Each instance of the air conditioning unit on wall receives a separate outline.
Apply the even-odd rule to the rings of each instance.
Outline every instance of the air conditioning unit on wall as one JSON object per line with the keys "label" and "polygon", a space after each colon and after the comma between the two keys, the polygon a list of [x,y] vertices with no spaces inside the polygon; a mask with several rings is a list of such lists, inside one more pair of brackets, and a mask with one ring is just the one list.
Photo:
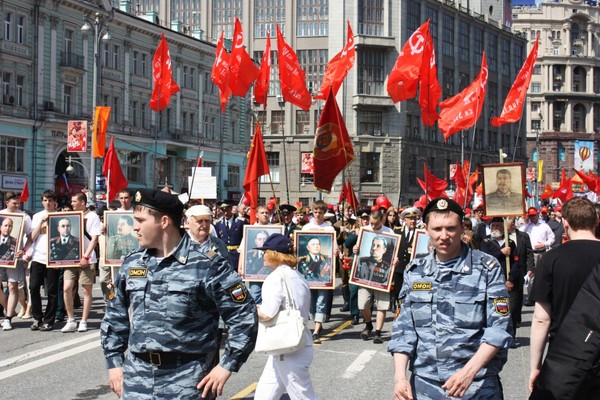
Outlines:
{"label": "air conditioning unit on wall", "polygon": [[11,106],[15,104],[15,100],[14,96],[9,94],[5,94],[3,97],[3,104],[7,105],[11,105]]}

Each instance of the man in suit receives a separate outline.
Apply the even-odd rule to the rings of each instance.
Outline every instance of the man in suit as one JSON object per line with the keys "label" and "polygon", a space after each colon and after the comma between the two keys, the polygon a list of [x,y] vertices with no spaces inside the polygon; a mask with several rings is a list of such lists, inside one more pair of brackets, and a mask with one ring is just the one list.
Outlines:
{"label": "man in suit", "polygon": [[71,235],[71,221],[67,218],[63,218],[58,221],[58,231],[59,235],[50,239],[50,259],[53,261],[59,261],[70,260],[79,261],[81,257],[79,239]]}
{"label": "man in suit", "polygon": [[293,237],[293,232],[300,229],[293,221],[295,211],[298,210],[293,206],[288,204],[284,204],[280,206],[280,210],[283,222],[284,228],[284,235],[292,240]]}
{"label": "man in suit", "polygon": [[503,212],[511,212],[515,210],[520,211],[523,206],[523,196],[521,191],[513,191],[512,180],[512,175],[510,169],[502,168],[496,172],[496,190],[492,192],[486,193],[485,200],[487,208],[489,214],[503,214]]}
{"label": "man in suit", "polygon": [[228,201],[223,201],[219,207],[219,208],[223,213],[222,219],[215,226],[218,238],[222,240],[226,244],[234,269],[237,271],[239,267],[239,257],[240,255],[238,251],[243,238],[243,227],[246,223],[237,219],[232,212],[232,204]]}
{"label": "man in suit", "polygon": [[298,264],[298,271],[305,276],[308,281],[313,281],[328,282],[331,280],[332,266],[332,261],[329,256],[321,254],[321,243],[319,237],[313,237],[308,240],[306,247],[309,253],[305,256],[301,257]]}
{"label": "man in suit", "polygon": [[269,233],[265,230],[260,230],[256,235],[254,242],[254,248],[247,251],[246,264],[244,270],[245,274],[256,275],[267,275],[271,272],[268,268],[264,267],[264,261],[263,259],[264,251],[256,249],[262,247],[264,243],[269,236]]}
{"label": "man in suit", "polygon": [[139,245],[137,238],[133,233],[133,217],[129,215],[123,215],[119,217],[117,224],[117,235],[111,236],[108,243],[107,250],[108,253],[107,258],[111,260],[122,260],[130,253],[137,249]]}
{"label": "man in suit", "polygon": [[375,236],[372,241],[371,246],[371,252],[370,256],[359,258],[356,276],[358,278],[381,284],[387,284],[391,270],[389,261],[383,258],[387,250],[387,240],[382,236]]}
{"label": "man in suit", "polygon": [[17,249],[17,239],[11,236],[10,235],[12,231],[14,223],[11,218],[4,218],[1,223],[0,228],[0,260],[7,261],[14,261],[15,256]]}
{"label": "man in suit", "polygon": [[529,235],[516,229],[515,218],[511,216],[508,220],[508,225],[509,237],[516,245],[515,260],[521,264],[519,280],[515,281],[515,289],[509,293],[511,299],[514,297],[511,309],[511,314],[515,327],[515,332],[522,320],[522,308],[524,300],[524,278],[528,271],[534,271],[534,254]]}
{"label": "man in suit", "polygon": [[408,207],[400,215],[404,222],[404,225],[401,231],[401,236],[398,255],[399,263],[398,267],[395,269],[393,277],[393,288],[390,292],[391,308],[392,313],[396,311],[398,296],[403,283],[403,277],[406,266],[409,264],[411,258],[413,242],[415,234],[417,219],[420,217],[421,213],[419,209],[415,207]]}

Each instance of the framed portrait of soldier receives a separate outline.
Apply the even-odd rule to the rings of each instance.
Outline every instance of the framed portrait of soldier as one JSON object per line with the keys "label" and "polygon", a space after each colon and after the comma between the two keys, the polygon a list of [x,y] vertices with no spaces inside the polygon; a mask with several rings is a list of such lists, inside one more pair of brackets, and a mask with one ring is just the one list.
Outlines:
{"label": "framed portrait of soldier", "polygon": [[133,230],[134,219],[133,218],[133,212],[129,211],[107,211],[104,213],[105,233],[104,248],[101,248],[101,256],[106,266],[120,266],[127,255],[138,249],[139,245],[138,239]]}
{"label": "framed portrait of soldier", "polygon": [[17,253],[21,249],[24,225],[24,217],[22,214],[10,213],[0,213],[0,267],[15,268],[18,262]]}
{"label": "framed portrait of soldier", "polygon": [[393,263],[394,255],[398,253],[398,249],[400,242],[400,236],[395,234],[387,233],[379,233],[367,230],[361,228],[358,240],[359,251],[354,258],[350,274],[350,283],[372,289],[389,292],[392,284],[394,268]]}
{"label": "framed portrait of soldier", "polygon": [[59,213],[48,213],[48,227],[49,231],[47,236],[48,244],[48,259],[47,263],[48,267],[78,267],[83,253],[84,239],[83,212],[61,212]]}
{"label": "framed portrait of soldier", "polygon": [[294,242],[296,245],[296,253],[298,260],[297,268],[298,272],[304,276],[307,281],[310,288],[331,290],[335,289],[335,273],[336,269],[335,244],[335,232],[315,231],[294,231]]}
{"label": "framed portrait of soldier", "polygon": [[264,266],[264,262],[263,257],[264,251],[255,249],[262,246],[269,235],[276,233],[283,234],[284,227],[279,225],[245,225],[243,234],[242,253],[240,257],[240,261],[243,279],[247,281],[263,282],[270,273],[272,271]]}
{"label": "framed portrait of soldier", "polygon": [[430,237],[424,229],[419,229],[415,231],[412,245],[411,262],[415,258],[422,257],[428,255],[432,251],[432,247],[430,241]]}
{"label": "framed portrait of soldier", "polygon": [[500,163],[498,164],[486,164],[482,165],[483,187],[485,215],[490,217],[519,216],[525,214],[525,189],[524,168],[523,163]]}

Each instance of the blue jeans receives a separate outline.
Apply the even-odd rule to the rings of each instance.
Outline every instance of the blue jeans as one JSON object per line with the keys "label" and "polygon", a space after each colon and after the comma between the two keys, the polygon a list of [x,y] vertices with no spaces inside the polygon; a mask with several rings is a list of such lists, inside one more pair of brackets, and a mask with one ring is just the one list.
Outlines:
{"label": "blue jeans", "polygon": [[329,290],[311,289],[311,314],[315,315],[314,320],[315,322],[324,323],[327,311],[327,305],[329,297],[333,291]]}

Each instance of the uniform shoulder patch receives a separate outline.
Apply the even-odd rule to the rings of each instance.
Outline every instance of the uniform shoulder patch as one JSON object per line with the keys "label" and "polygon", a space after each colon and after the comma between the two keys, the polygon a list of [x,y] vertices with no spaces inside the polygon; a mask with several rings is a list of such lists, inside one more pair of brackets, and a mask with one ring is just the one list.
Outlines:
{"label": "uniform shoulder patch", "polygon": [[228,289],[229,294],[232,300],[233,301],[237,303],[242,303],[248,298],[248,294],[246,288],[242,283],[239,283],[234,285]]}
{"label": "uniform shoulder patch", "polygon": [[509,314],[510,313],[509,304],[508,298],[504,297],[494,298],[493,300],[495,312],[503,316],[505,316]]}
{"label": "uniform shoulder patch", "polygon": [[129,269],[129,275],[127,275],[131,278],[146,278],[147,276],[147,268],[141,267],[133,267]]}
{"label": "uniform shoulder patch", "polygon": [[432,282],[414,282],[412,285],[412,290],[414,291],[423,290],[427,291],[432,290]]}

